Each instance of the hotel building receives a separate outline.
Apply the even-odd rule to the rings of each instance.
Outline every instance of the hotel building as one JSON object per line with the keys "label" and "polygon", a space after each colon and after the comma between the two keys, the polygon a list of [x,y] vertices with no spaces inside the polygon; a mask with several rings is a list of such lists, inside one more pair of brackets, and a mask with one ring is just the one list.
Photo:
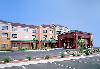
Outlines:
{"label": "hotel building", "polygon": [[26,49],[33,49],[42,48],[43,46],[46,47],[53,47],[55,45],[57,48],[57,39],[58,41],[57,36],[60,34],[65,33],[69,31],[70,30],[66,27],[59,25],[51,24],[53,25],[43,25],[39,26],[29,25],[18,23],[14,23],[3,21],[1,19],[0,24],[0,50],[8,50],[13,49],[11,50]]}

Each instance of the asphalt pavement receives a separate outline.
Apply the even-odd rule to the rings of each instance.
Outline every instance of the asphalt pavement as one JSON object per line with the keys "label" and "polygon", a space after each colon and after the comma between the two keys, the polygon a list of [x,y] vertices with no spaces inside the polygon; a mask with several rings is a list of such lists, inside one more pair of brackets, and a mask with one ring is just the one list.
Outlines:
{"label": "asphalt pavement", "polygon": [[92,57],[89,57],[85,58],[75,59],[63,61],[57,61],[50,63],[51,62],[45,63],[33,64],[20,66],[16,66],[3,68],[4,69],[100,69],[100,56],[96,56]]}
{"label": "asphalt pavement", "polygon": [[56,50],[44,51],[34,51],[24,52],[20,51],[12,52],[0,52],[0,60],[3,60],[1,59],[9,57],[15,60],[22,59],[24,59],[28,56],[30,56],[34,58],[39,58],[43,57],[47,55],[54,56],[58,56],[59,54],[59,52],[63,52],[67,50],[59,49],[54,49]]}

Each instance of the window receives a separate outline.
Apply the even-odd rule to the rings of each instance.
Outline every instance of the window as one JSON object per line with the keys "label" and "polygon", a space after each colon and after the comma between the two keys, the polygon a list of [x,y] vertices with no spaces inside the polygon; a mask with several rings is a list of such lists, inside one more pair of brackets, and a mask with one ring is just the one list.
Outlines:
{"label": "window", "polygon": [[47,35],[44,35],[43,38],[45,41],[47,39]]}
{"label": "window", "polygon": [[8,37],[8,33],[2,33],[2,37]]}
{"label": "window", "polygon": [[28,28],[25,28],[24,31],[27,32],[28,32]]}
{"label": "window", "polygon": [[52,36],[50,36],[50,39],[54,39],[54,37]]}
{"label": "window", "polygon": [[13,38],[17,38],[17,34],[12,34],[12,36]]}
{"label": "window", "polygon": [[48,37],[46,36],[48,35],[44,35],[44,38]]}
{"label": "window", "polygon": [[64,28],[64,32],[65,31],[68,29]]}
{"label": "window", "polygon": [[36,39],[36,35],[32,35],[34,40],[35,37]]}
{"label": "window", "polygon": [[12,47],[17,47],[17,45],[18,44],[14,43],[13,42]]}
{"label": "window", "polygon": [[8,30],[8,26],[2,26],[2,30]]}
{"label": "window", "polygon": [[31,35],[33,36],[33,40],[36,41],[39,39],[35,36],[37,35]]}
{"label": "window", "polygon": [[59,27],[59,30],[62,30],[62,27]]}
{"label": "window", "polygon": [[12,31],[17,31],[17,28],[16,27],[12,27]]}
{"label": "window", "polygon": [[47,33],[47,30],[43,30],[43,33]]}
{"label": "window", "polygon": [[50,30],[50,34],[54,33],[53,32],[53,30]]}
{"label": "window", "polygon": [[36,30],[32,30],[32,33],[36,33]]}
{"label": "window", "polygon": [[56,31],[56,34],[61,34],[61,31]]}
{"label": "window", "polygon": [[2,48],[6,48],[8,45],[9,44],[2,44]]}

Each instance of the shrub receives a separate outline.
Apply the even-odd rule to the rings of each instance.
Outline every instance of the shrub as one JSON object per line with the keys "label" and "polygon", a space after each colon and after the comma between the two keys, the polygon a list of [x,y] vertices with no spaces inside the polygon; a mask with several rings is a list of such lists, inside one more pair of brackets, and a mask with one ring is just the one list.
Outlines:
{"label": "shrub", "polygon": [[73,52],[71,55],[76,56]]}
{"label": "shrub", "polygon": [[6,63],[10,62],[11,61],[13,60],[10,58],[5,58],[2,60]]}
{"label": "shrub", "polygon": [[93,54],[91,51],[90,54]]}
{"label": "shrub", "polygon": [[61,58],[64,58],[65,56],[64,52],[63,52],[60,54]]}
{"label": "shrub", "polygon": [[89,55],[90,54],[88,50],[84,51],[85,55]]}
{"label": "shrub", "polygon": [[100,52],[100,49],[98,49],[98,52]]}
{"label": "shrub", "polygon": [[44,50],[47,48],[44,46],[42,46],[41,49]]}
{"label": "shrub", "polygon": [[49,59],[50,57],[51,56],[47,55],[46,54],[45,59]]}
{"label": "shrub", "polygon": [[22,48],[24,49],[20,49],[18,50],[23,52],[27,50],[27,47],[26,49]]}
{"label": "shrub", "polygon": [[96,52],[100,52],[100,51],[99,47],[97,50],[96,48]]}
{"label": "shrub", "polygon": [[80,54],[77,54],[77,56],[80,56]]}
{"label": "shrub", "polygon": [[26,57],[29,61],[33,58],[31,56],[28,56]]}

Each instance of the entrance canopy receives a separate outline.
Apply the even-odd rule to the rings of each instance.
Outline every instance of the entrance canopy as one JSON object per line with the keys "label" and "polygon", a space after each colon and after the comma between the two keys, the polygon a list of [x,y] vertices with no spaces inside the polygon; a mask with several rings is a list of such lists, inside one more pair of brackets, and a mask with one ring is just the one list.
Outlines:
{"label": "entrance canopy", "polygon": [[93,35],[90,33],[84,32],[76,30],[72,30],[67,33],[63,34],[62,34],[58,36],[58,47],[61,47],[59,48],[63,47],[72,49],[76,49],[79,48],[78,40],[81,39],[81,38],[86,40],[87,41],[87,45],[85,46],[90,47],[92,47],[93,44],[91,43],[92,39],[91,36]]}

